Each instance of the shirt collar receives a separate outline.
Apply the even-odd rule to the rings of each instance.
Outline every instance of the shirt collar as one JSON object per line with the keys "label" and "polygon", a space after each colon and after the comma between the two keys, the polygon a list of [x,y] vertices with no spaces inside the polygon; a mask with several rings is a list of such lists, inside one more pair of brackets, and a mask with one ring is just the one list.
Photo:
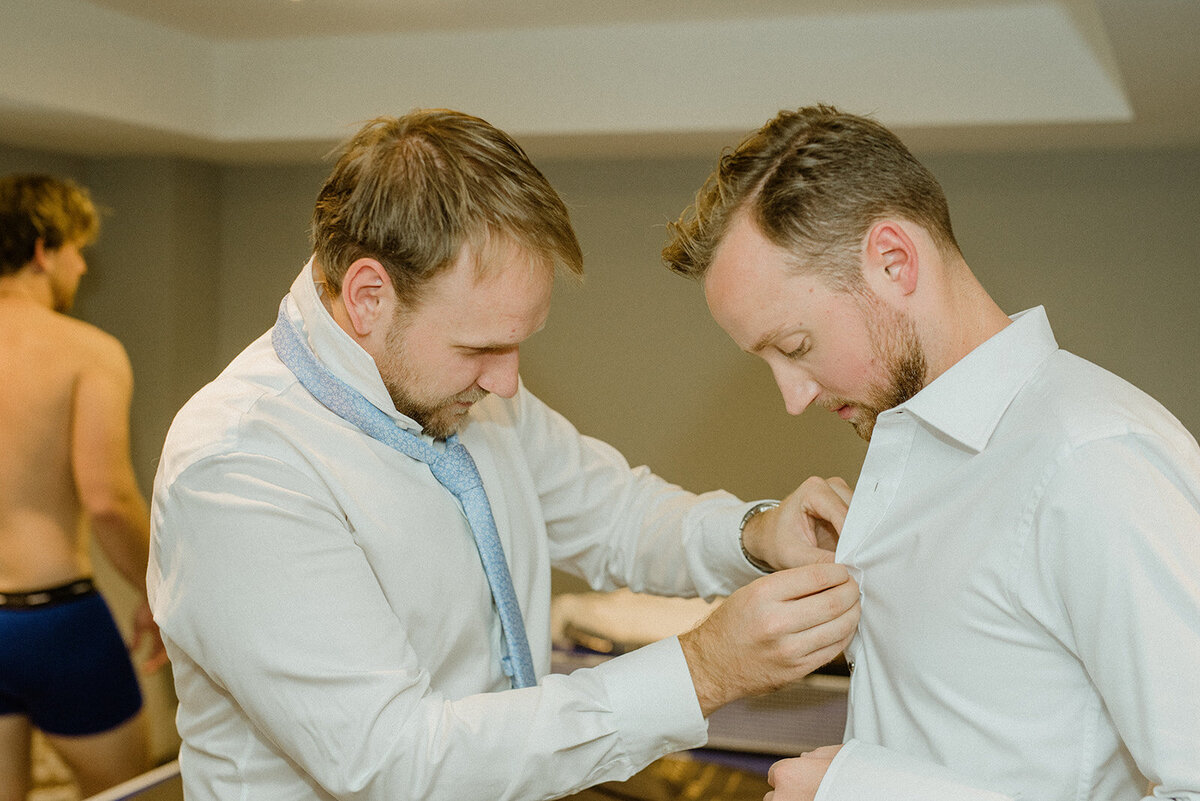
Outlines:
{"label": "shirt collar", "polygon": [[1039,306],[1012,316],[1012,323],[980,345],[908,401],[885,414],[893,414],[900,409],[905,409],[928,425],[976,452],[983,450],[1008,406],[1040,366],[1058,347],[1043,307]]}
{"label": "shirt collar", "polygon": [[337,377],[361,393],[374,405],[396,421],[400,427],[421,432],[421,425],[397,411],[383,381],[373,358],[340,327],[327,310],[323,301],[324,287],[317,284],[313,274],[313,262],[311,258],[292,284],[288,298],[287,311],[292,322],[306,339],[319,361]]}

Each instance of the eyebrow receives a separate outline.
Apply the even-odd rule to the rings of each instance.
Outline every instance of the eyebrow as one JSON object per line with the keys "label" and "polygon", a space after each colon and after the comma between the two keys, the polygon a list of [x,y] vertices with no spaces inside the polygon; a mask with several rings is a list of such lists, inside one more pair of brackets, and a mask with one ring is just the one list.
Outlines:
{"label": "eyebrow", "polygon": [[779,337],[785,328],[783,324],[767,333],[758,340],[747,352],[752,354],[756,354],[769,346],[773,340]]}
{"label": "eyebrow", "polygon": [[499,342],[474,345],[465,343],[458,344],[457,347],[471,350],[492,352],[506,350],[519,346],[535,334],[540,332],[547,326],[548,318],[530,332],[525,338],[517,342]]}

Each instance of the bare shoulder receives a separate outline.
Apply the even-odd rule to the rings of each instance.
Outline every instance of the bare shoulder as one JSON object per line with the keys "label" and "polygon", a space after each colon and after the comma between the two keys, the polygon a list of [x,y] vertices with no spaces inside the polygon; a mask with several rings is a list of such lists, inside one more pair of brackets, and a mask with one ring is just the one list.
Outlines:
{"label": "bare shoulder", "polygon": [[99,371],[124,376],[131,373],[129,358],[124,346],[115,336],[90,323],[64,315],[52,313],[56,319],[52,324],[57,339],[64,352],[64,357],[68,354],[76,360],[76,367],[82,373]]}
{"label": "bare shoulder", "polygon": [[118,339],[94,325],[44,308],[6,309],[0,320],[0,363],[15,374],[26,373],[40,377],[39,383],[56,383],[54,376],[61,380],[88,374],[108,375],[117,380],[126,380],[131,374],[129,359],[124,347]]}

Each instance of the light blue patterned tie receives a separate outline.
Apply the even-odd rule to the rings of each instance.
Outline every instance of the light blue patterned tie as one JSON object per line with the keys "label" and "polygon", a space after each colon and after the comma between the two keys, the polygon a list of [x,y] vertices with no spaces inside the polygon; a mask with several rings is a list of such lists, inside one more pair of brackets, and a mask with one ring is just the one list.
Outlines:
{"label": "light blue patterned tie", "polygon": [[402,428],[359,392],[339,379],[323,366],[287,316],[285,297],[272,333],[272,343],[278,356],[310,393],[325,406],[372,437],[410,457],[426,463],[434,477],[460,501],[470,525],[500,619],[504,636],[506,653],[502,658],[502,667],[516,688],[535,686],[537,681],[521,612],[488,499],[475,463],[467,450],[454,435],[447,439],[445,450],[441,452]]}

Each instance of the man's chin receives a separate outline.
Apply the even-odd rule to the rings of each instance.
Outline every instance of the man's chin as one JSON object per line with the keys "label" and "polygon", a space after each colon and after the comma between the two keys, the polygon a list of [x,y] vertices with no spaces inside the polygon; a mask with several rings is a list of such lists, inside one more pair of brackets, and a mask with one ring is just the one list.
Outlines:
{"label": "man's chin", "polygon": [[868,413],[863,413],[862,415],[849,420],[850,425],[854,428],[855,432],[866,442],[870,442],[877,415]]}
{"label": "man's chin", "polygon": [[463,424],[461,420],[450,421],[440,420],[433,420],[423,423],[422,433],[437,439],[445,439],[457,433]]}
{"label": "man's chin", "polygon": [[457,433],[465,426],[469,419],[468,413],[470,409],[470,405],[454,404],[453,406],[441,409],[421,422],[423,426],[423,433],[438,439],[445,439]]}

